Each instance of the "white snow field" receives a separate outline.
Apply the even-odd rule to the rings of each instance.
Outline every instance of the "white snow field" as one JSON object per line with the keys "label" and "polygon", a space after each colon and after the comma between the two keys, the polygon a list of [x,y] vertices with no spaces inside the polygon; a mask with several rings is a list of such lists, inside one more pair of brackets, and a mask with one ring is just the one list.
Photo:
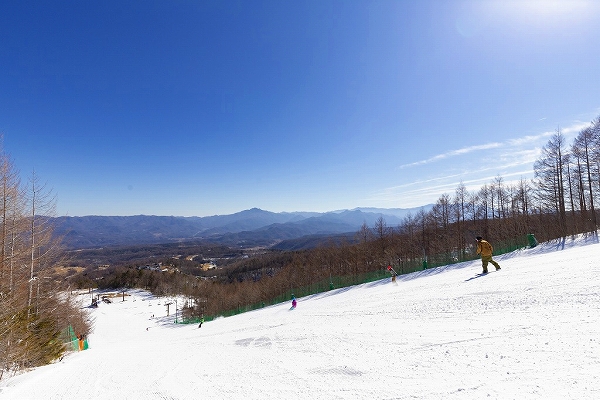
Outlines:
{"label": "white snow field", "polygon": [[58,362],[0,382],[0,399],[101,399],[416,399],[600,399],[600,245],[595,235],[554,242],[496,257],[503,270],[474,278],[481,268],[478,260],[401,276],[395,285],[389,279],[298,299],[298,309],[290,311],[287,303],[205,323],[201,328],[173,324],[173,305],[167,318],[165,301],[142,291],[130,291],[129,296],[91,311],[96,320],[95,331],[89,338],[89,350],[71,354]]}

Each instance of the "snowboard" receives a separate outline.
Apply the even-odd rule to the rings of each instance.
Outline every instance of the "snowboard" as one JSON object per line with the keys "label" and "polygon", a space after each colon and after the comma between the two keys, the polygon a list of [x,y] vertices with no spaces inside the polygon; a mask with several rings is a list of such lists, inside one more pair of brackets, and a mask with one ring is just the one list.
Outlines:
{"label": "snowboard", "polygon": [[486,273],[482,273],[484,272],[479,273],[472,277],[466,280],[467,281],[468,281],[482,277],[488,275],[493,272],[497,272],[497,270],[491,270],[493,271],[489,271]]}

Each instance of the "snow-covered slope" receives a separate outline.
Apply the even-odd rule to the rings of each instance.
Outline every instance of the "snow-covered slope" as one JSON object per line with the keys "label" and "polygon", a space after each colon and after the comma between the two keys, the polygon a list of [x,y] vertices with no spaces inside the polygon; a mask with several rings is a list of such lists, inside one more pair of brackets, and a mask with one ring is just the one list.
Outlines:
{"label": "snow-covered slope", "polygon": [[545,244],[496,258],[503,270],[475,278],[481,267],[478,261],[438,268],[400,277],[396,285],[387,280],[333,291],[300,299],[296,310],[290,311],[288,303],[206,323],[201,328],[171,324],[174,315],[166,316],[166,299],[157,299],[142,291],[130,292],[130,296],[92,311],[96,320],[96,329],[89,339],[90,349],[67,357],[60,362],[0,382],[0,399],[146,399],[566,399],[600,399],[600,246],[594,237]]}

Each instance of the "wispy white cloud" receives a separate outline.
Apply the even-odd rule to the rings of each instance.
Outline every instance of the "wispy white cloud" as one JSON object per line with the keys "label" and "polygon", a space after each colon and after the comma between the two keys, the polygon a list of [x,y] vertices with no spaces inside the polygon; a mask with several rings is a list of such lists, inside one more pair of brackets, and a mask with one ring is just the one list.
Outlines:
{"label": "wispy white cloud", "polygon": [[377,204],[381,206],[388,206],[408,208],[421,206],[427,204],[434,203],[445,193],[453,196],[456,190],[461,183],[466,187],[467,191],[474,193],[480,190],[485,184],[489,184],[495,180],[498,176],[502,177],[504,185],[508,186],[515,185],[522,179],[528,180],[532,177],[533,171],[529,169],[521,169],[510,171],[500,174],[493,174],[495,168],[484,168],[477,171],[479,174],[473,175],[466,173],[442,176],[430,179],[422,180],[387,188],[372,194],[365,200],[372,204]]}
{"label": "wispy white cloud", "polygon": [[579,121],[568,127],[563,128],[559,128],[564,135],[575,136],[581,131],[590,126],[592,124],[589,122],[581,122]]}
{"label": "wispy white cloud", "polygon": [[499,154],[497,158],[498,162],[496,166],[498,168],[506,168],[513,167],[519,165],[531,165],[533,168],[533,163],[540,157],[541,147],[536,147],[527,149],[515,151],[507,151]]}
{"label": "wispy white cloud", "polygon": [[[490,183],[499,176],[503,178],[505,185],[515,185],[521,180],[533,178],[533,164],[540,156],[541,149],[557,130],[553,130],[506,140],[502,142],[492,142],[449,151],[415,162],[402,165],[397,169],[405,171],[398,177],[403,183],[372,192],[367,200],[370,204],[377,204],[384,206],[416,207],[437,201],[444,193],[453,195],[461,181],[470,192],[476,192],[484,185]],[[591,124],[577,121],[566,127],[557,127],[565,137],[566,141],[572,140],[579,132]],[[408,172],[408,168],[424,166],[419,173]],[[477,152],[476,157],[460,157]]]}
{"label": "wispy white cloud", "polygon": [[451,157],[463,155],[477,151],[484,150],[501,147],[503,143],[490,143],[488,144],[478,145],[450,151],[449,152],[440,154],[427,159],[399,166],[400,169],[414,166],[427,164]]}
{"label": "wispy white cloud", "polygon": [[556,132],[544,132],[537,135],[529,135],[519,138],[514,139],[510,139],[505,143],[509,146],[521,146],[526,145],[531,143],[535,143],[550,137]]}
{"label": "wispy white cloud", "polygon": [[[493,142],[485,144],[470,146],[450,151],[422,160],[402,165],[397,168],[401,169],[423,165],[440,161],[452,157],[461,156],[478,151],[493,149],[507,148],[510,153],[514,153],[514,147],[521,147],[529,145],[544,145],[541,142],[551,137],[557,131],[547,131],[536,135],[528,135],[518,138],[510,139],[503,142]],[[567,136],[573,136],[590,125],[590,123],[585,123],[578,121],[567,127],[559,128],[561,133]],[[530,149],[529,151],[535,152],[535,149]]]}

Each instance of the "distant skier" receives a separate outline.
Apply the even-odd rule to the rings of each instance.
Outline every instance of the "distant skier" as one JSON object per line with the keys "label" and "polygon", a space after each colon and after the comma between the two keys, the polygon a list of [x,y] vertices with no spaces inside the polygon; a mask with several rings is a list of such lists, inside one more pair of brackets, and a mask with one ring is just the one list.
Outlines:
{"label": "distant skier", "polygon": [[387,269],[389,273],[390,273],[392,278],[391,279],[393,283],[396,283],[396,278],[397,274],[395,270],[393,269],[391,265],[388,265]]}
{"label": "distant skier", "polygon": [[295,309],[297,305],[297,301],[295,297],[296,296],[292,296],[292,304],[291,309]]}
{"label": "distant skier", "polygon": [[476,239],[478,243],[476,253],[481,255],[483,274],[488,273],[488,262],[495,266],[496,270],[501,270],[500,266],[497,262],[493,260],[492,256],[493,252],[493,248],[491,244],[485,240],[481,236],[477,236]]}
{"label": "distant skier", "polygon": [[201,317],[199,325],[198,329],[199,328],[201,328],[201,327],[204,322],[204,317]]}

